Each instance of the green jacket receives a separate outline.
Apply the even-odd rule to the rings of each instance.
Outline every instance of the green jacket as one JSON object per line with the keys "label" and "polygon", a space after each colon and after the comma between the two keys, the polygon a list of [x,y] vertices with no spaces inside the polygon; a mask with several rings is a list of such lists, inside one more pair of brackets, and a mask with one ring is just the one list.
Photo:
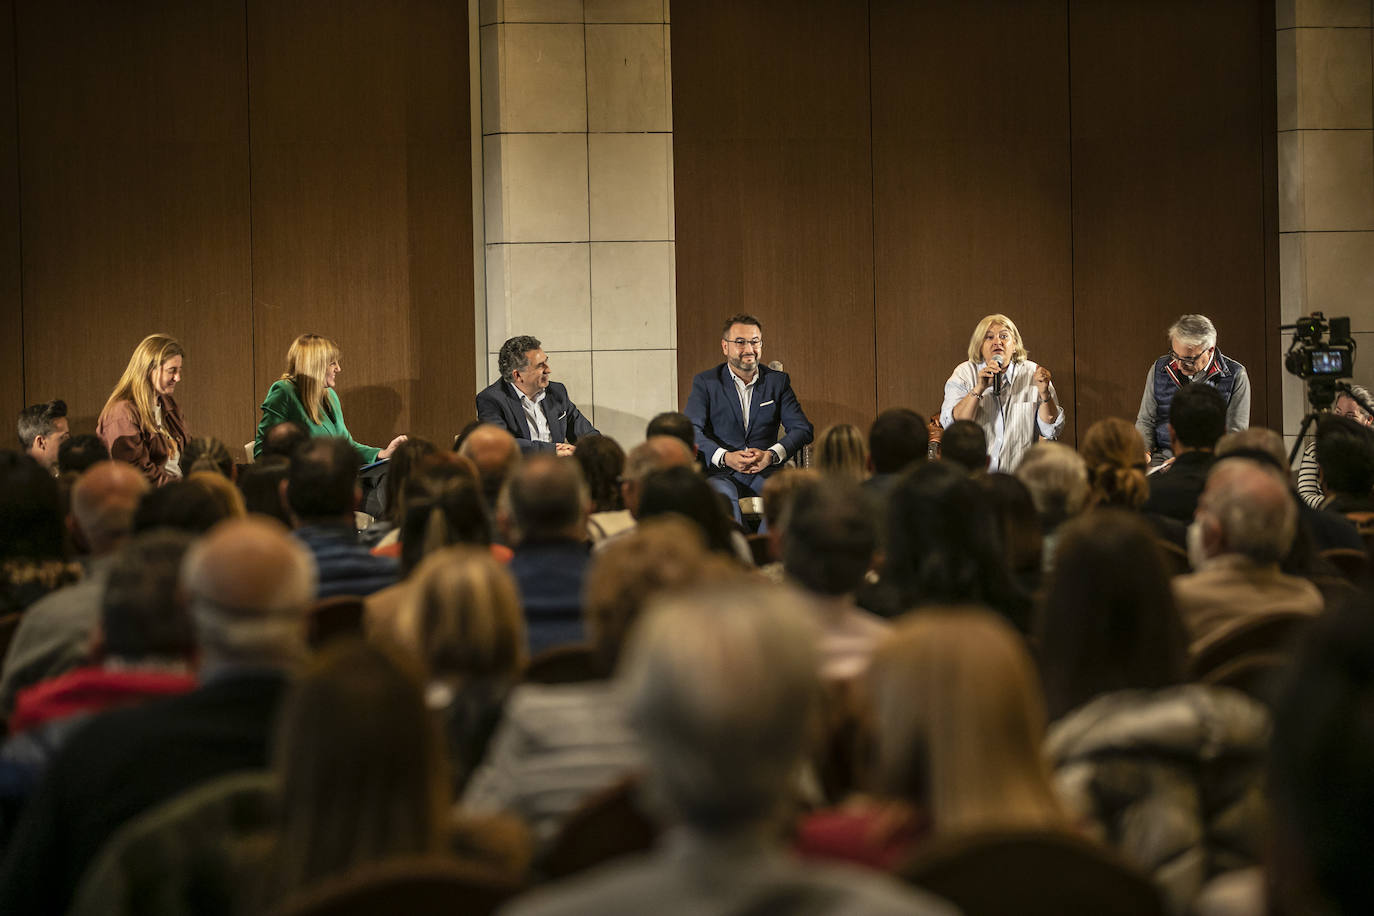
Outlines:
{"label": "green jacket", "polygon": [[257,430],[254,445],[254,457],[260,457],[266,432],[280,422],[293,421],[307,428],[312,436],[326,436],[346,439],[358,453],[360,466],[376,461],[380,448],[362,445],[353,439],[344,421],[338,396],[333,389],[326,389],[327,405],[322,416],[323,423],[314,423],[309,417],[301,400],[295,383],[288,379],[278,379],[271,387],[261,406],[261,418]]}

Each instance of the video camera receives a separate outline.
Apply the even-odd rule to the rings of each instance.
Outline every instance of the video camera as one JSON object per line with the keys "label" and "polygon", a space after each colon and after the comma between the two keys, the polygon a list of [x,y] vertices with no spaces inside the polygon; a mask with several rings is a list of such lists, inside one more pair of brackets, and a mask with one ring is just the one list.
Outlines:
{"label": "video camera", "polygon": [[1285,355],[1285,367],[1288,372],[1307,382],[1308,400],[1314,410],[1327,409],[1334,403],[1336,379],[1353,377],[1355,343],[1350,334],[1350,318],[1344,317],[1325,319],[1323,312],[1315,311],[1310,315],[1298,318],[1293,325],[1280,326],[1280,330],[1294,331],[1290,346]]}

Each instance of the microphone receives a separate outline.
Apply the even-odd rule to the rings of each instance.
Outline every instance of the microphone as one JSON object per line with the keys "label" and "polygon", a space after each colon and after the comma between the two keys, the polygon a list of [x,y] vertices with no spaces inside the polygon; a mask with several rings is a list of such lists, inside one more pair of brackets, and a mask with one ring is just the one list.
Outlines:
{"label": "microphone", "polygon": [[993,392],[995,397],[1000,397],[1002,385],[1002,370],[1004,363],[1004,355],[999,353],[993,355],[993,361],[998,368],[998,372],[993,378]]}

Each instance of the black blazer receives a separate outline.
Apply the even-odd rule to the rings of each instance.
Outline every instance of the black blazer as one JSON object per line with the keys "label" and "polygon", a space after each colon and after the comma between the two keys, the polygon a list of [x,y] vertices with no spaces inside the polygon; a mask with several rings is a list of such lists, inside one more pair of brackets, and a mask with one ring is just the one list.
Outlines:
{"label": "black blazer", "polygon": [[522,451],[527,453],[537,451],[554,452],[556,442],[575,444],[580,438],[598,432],[570,400],[563,384],[550,381],[540,405],[548,421],[552,443],[534,441],[518,393],[512,384],[504,380],[499,380],[476,395],[477,414],[480,421],[505,428],[516,438]]}

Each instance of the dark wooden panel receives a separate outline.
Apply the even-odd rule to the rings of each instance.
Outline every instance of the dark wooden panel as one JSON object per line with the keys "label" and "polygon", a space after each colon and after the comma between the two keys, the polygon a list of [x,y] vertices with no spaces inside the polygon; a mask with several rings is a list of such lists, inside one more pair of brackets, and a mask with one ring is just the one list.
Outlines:
{"label": "dark wooden panel", "polygon": [[927,415],[938,410],[950,370],[965,358],[970,335],[985,313],[1009,314],[1021,330],[1032,358],[1050,368],[1071,421],[1066,438],[1071,442],[1074,392],[1068,149],[1067,34],[1064,4],[1055,0],[953,0],[921,4],[874,0],[872,7],[873,134],[878,407],[908,406]]}
{"label": "dark wooden panel", "polygon": [[22,310],[20,214],[15,73],[15,49],[12,0],[0,0],[0,419],[6,426],[0,434],[1,448],[17,447],[13,429],[14,419],[24,404],[23,381]]}
{"label": "dark wooden panel", "polygon": [[248,129],[242,4],[233,0],[130,0],[126,2],[17,0],[16,23],[19,140],[23,231],[23,297],[25,396],[30,402],[59,395],[67,400],[77,431],[93,431],[95,417],[141,336],[157,331],[171,332],[186,345],[185,380],[177,391],[191,432],[241,442],[252,429],[249,311]]}
{"label": "dark wooden panel", "polygon": [[290,341],[307,330],[337,339],[344,353],[339,386],[350,428],[358,440],[379,446],[402,431],[446,442],[471,412],[474,378],[470,136],[466,4],[419,0],[390,4],[325,0],[248,0],[248,31],[252,142],[255,392],[258,400],[281,371]]}
{"label": "dark wooden panel", "polygon": [[835,422],[869,423],[874,413],[872,219],[867,10],[861,3],[706,0],[675,5],[672,38],[679,390],[684,404],[693,374],[721,361],[719,323],[740,310],[756,314],[765,323],[765,360],[782,360],[816,429]]}
{"label": "dark wooden panel", "polygon": [[1150,0],[1074,0],[1070,4],[1073,121],[1074,279],[1079,385],[1079,430],[1105,415],[1135,416],[1149,363],[1166,350],[1165,330],[1181,313],[1207,313],[1217,325],[1221,350],[1245,364],[1252,374],[1252,419],[1263,423],[1268,415],[1273,331],[1266,332],[1266,255],[1278,256],[1272,222],[1266,229],[1265,210],[1276,197],[1274,172],[1264,168],[1265,148],[1275,140],[1263,110],[1276,104],[1263,87],[1273,85],[1273,4],[1255,0],[1218,0],[1208,3]]}

